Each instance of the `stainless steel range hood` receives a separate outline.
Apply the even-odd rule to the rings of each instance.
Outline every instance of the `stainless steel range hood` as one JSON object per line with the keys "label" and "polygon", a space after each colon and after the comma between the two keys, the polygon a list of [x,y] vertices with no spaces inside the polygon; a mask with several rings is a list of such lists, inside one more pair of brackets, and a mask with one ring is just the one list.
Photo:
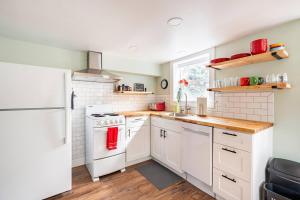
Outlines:
{"label": "stainless steel range hood", "polygon": [[102,69],[102,53],[100,52],[89,51],[88,53],[88,57],[87,58],[88,62],[87,64],[88,68],[83,70],[77,71],[73,73],[73,80],[81,81],[96,82],[102,82],[109,83],[116,82],[122,79],[122,77],[120,77],[112,73],[106,71]]}

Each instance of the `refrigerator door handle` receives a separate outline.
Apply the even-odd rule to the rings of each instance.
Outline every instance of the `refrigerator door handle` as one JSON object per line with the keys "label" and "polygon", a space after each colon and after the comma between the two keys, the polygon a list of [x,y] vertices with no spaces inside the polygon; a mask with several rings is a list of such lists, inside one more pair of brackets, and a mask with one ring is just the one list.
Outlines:
{"label": "refrigerator door handle", "polygon": [[66,119],[65,126],[65,131],[64,144],[68,144],[70,142],[71,128],[71,111],[69,107],[70,101],[69,96],[70,98],[70,93],[71,74],[68,72],[67,71],[64,75],[65,83],[65,121]]}

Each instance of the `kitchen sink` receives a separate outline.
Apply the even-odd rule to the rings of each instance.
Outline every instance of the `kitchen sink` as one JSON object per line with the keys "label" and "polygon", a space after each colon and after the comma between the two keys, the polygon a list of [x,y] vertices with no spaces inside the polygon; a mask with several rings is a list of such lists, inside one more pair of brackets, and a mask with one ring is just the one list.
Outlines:
{"label": "kitchen sink", "polygon": [[182,113],[177,113],[173,112],[169,114],[169,116],[174,117],[185,117],[190,115]]}

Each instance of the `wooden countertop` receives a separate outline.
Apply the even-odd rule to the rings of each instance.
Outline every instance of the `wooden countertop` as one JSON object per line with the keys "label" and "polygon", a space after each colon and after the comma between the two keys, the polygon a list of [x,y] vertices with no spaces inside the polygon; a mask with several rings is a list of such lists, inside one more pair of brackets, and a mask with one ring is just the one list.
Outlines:
{"label": "wooden countertop", "polygon": [[215,117],[212,116],[202,117],[196,115],[192,115],[184,117],[173,117],[168,115],[172,112],[147,111],[135,111],[131,112],[122,112],[118,113],[121,114],[126,117],[130,117],[148,115],[156,116],[168,119],[196,124],[218,128],[226,129],[234,131],[237,131],[250,134],[254,134],[258,132],[273,126],[273,123],[265,122],[252,121],[248,120],[235,119],[231,118]]}

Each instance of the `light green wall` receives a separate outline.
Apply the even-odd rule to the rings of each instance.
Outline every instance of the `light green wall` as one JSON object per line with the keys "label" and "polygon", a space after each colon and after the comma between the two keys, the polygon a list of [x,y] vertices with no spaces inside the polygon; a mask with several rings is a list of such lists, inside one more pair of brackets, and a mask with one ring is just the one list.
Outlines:
{"label": "light green wall", "polygon": [[[84,69],[87,65],[87,56],[85,51],[76,51],[49,46],[23,41],[15,40],[0,36],[0,61],[25,64],[31,65],[64,68],[74,70]],[[121,57],[103,53],[103,63],[104,69],[116,71],[124,78],[123,82],[130,85],[134,83],[144,83],[148,90],[150,91],[156,92],[156,79],[154,76],[160,76],[160,68],[157,64],[131,59],[123,58]]]}
{"label": "light green wall", "polygon": [[75,51],[69,50],[48,46],[27,42],[5,38],[0,36],[0,60],[6,62],[43,66],[63,68],[71,69],[76,70],[84,68],[86,65],[86,53],[79,51]]}
{"label": "light green wall", "polygon": [[156,93],[157,92],[156,87],[156,78],[152,76],[140,75],[133,74],[131,73],[119,72],[113,71],[113,73],[118,75],[124,78],[120,82],[120,84],[124,84],[123,83],[132,87],[133,88],[134,83],[143,83],[147,89],[147,91]]}
{"label": "light green wall", "polygon": [[216,57],[226,57],[238,52],[249,52],[249,42],[258,38],[268,38],[269,43],[282,42],[286,44],[288,52],[290,56],[289,58],[284,60],[265,63],[255,64],[233,69],[228,69],[220,71],[217,71],[217,79],[232,76],[247,76],[256,75],[265,76],[266,74],[287,72],[290,81],[292,85],[292,89],[289,90],[275,91],[275,115],[274,138],[274,152],[275,156],[286,158],[300,162],[300,84],[300,20],[295,21],[278,26],[266,31],[243,38],[217,47],[216,50]]}
{"label": "light green wall", "polygon": [[[161,94],[170,95],[171,82],[170,75],[170,64],[169,62],[167,63],[161,64],[161,76],[157,78],[157,85],[156,83],[157,89],[156,88],[157,94]],[[160,85],[160,84],[163,79],[166,79],[168,82],[168,87],[166,89],[162,89]]]}
{"label": "light green wall", "polygon": [[114,71],[125,72],[137,74],[148,75],[155,76],[159,77],[161,72],[160,69],[160,65],[156,63],[147,62],[139,60],[134,59],[130,59],[123,57],[114,55],[107,53],[103,53],[103,68],[106,69]]}

